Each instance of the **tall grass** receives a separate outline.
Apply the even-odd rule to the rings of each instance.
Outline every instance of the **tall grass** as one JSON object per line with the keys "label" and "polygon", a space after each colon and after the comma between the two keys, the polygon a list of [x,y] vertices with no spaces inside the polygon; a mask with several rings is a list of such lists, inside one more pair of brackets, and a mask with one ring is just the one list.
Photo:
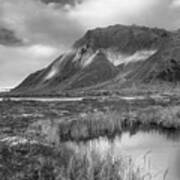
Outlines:
{"label": "tall grass", "polygon": [[179,129],[180,127],[180,106],[176,105],[172,105],[174,106],[161,107],[163,106],[157,106],[151,107],[151,106],[137,112],[137,117],[142,124],[150,125],[153,124],[162,128],[173,129]]}
{"label": "tall grass", "polygon": [[[130,127],[134,129],[135,126],[152,125],[160,126],[168,128],[180,128],[180,105],[166,107],[158,106],[150,106],[137,111],[132,110],[128,112],[120,112],[107,110],[106,112],[90,112],[85,114],[81,114],[74,119],[67,121],[51,122],[50,120],[46,121],[41,121],[34,126],[41,126],[41,128],[34,131],[44,135],[44,141],[50,144],[53,141],[58,139],[56,146],[41,144],[21,144],[14,146],[9,146],[3,143],[0,143],[0,179],[3,180],[139,180],[152,179],[152,173],[143,173],[140,168],[134,166],[132,161],[123,157],[117,159],[110,153],[103,158],[99,157],[97,153],[93,151],[88,151],[84,153],[77,153],[58,141],[63,140],[86,140],[101,136],[111,136],[121,132],[125,129]],[[166,178],[167,170],[164,175],[164,180]]]}
{"label": "tall grass", "polygon": [[144,127],[148,128],[154,127],[162,129],[180,129],[180,106],[176,105],[174,106],[169,106],[165,107],[159,106],[150,106],[145,108],[123,112],[120,112],[108,110],[105,112],[92,112],[82,115],[84,116],[79,116],[72,120],[66,121],[59,123],[59,133],[61,141],[71,140],[75,140],[77,141],[82,140],[86,140],[99,137],[100,136],[106,136],[111,137],[115,135],[120,133],[125,130],[131,130]]}
{"label": "tall grass", "polygon": [[1,143],[0,150],[1,157],[0,166],[0,174],[1,180],[143,180],[143,177],[138,169],[134,168],[131,161],[126,161],[122,158],[116,159],[110,154],[109,154],[103,158],[100,158],[97,153],[93,152],[81,153],[76,153],[68,148],[62,144],[57,148],[41,145],[23,144],[11,147],[6,146],[6,145]]}
{"label": "tall grass", "polygon": [[77,140],[75,141],[82,140],[87,140],[93,138],[95,138],[101,136],[111,136],[119,132],[120,133],[122,129],[122,126],[123,118],[119,113],[108,111],[106,113],[102,112],[98,111],[100,112],[93,112],[88,113],[83,116],[78,116],[77,118],[70,121],[62,122],[59,124],[59,128],[60,138],[62,141],[69,140]]}

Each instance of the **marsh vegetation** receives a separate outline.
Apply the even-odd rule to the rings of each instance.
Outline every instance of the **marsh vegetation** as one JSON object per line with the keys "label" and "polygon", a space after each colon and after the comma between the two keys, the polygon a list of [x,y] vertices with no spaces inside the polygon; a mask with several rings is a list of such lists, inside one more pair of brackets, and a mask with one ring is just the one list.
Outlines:
{"label": "marsh vegetation", "polygon": [[154,129],[163,132],[173,132],[173,134],[180,129],[180,104],[176,98],[169,99],[155,98],[157,99],[149,98],[129,98],[124,99],[111,96],[113,97],[101,97],[94,99],[88,99],[81,101],[65,102],[55,101],[44,102],[34,101],[4,101],[0,102],[0,160],[0,177],[5,178],[2,180],[94,180],[100,180],[104,179],[111,180],[143,180],[151,177],[151,172],[143,173],[141,168],[135,165],[131,159],[122,155],[115,158],[111,151],[102,157],[92,149],[84,152],[75,150],[67,145],[66,142],[81,143],[87,143],[100,137],[104,137],[113,140],[117,135],[121,137],[124,132],[130,132],[130,134],[135,134],[139,131],[150,131]]}

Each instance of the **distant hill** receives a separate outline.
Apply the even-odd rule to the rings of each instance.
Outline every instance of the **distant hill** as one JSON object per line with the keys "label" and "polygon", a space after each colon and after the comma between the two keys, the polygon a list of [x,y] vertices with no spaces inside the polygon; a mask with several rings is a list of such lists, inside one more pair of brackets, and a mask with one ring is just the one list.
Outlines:
{"label": "distant hill", "polygon": [[12,93],[19,94],[57,94],[69,90],[73,90],[91,87],[91,88],[103,85],[103,88],[106,88],[106,84],[111,84],[113,88],[113,83],[119,83],[120,85],[136,83],[151,83],[160,81],[174,83],[178,82],[180,79],[180,31],[172,32],[163,29],[143,27],[135,25],[131,26],[116,25],[105,28],[98,28],[93,30],[89,30],[82,38],[75,42],[71,49],[67,52],[58,57],[55,61],[46,68],[32,74],[25,79],[22,83],[12,90]]}

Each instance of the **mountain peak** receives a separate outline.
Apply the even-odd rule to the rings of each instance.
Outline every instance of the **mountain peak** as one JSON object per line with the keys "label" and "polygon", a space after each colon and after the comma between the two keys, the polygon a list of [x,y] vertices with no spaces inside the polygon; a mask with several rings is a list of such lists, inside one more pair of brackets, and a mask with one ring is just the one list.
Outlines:
{"label": "mountain peak", "polygon": [[113,47],[123,51],[124,52],[133,53],[137,50],[142,49],[152,49],[159,48],[161,45],[163,40],[169,37],[169,32],[165,30],[161,29],[144,27],[132,25],[134,26],[113,25],[115,26],[110,26],[106,28],[97,28],[93,30],[89,30],[80,40],[76,41],[73,47],[76,49],[83,46],[91,47],[94,50],[101,48],[105,49]]}

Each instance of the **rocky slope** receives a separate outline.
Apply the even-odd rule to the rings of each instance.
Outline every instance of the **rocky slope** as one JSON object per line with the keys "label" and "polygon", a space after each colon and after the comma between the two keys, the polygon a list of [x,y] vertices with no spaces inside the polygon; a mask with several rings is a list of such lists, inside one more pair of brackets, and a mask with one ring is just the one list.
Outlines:
{"label": "rocky slope", "polygon": [[51,93],[58,93],[66,90],[97,86],[105,82],[112,84],[115,83],[125,84],[123,83],[132,83],[136,82],[145,83],[156,81],[161,81],[176,82],[180,80],[180,32],[170,32],[162,29],[133,26],[114,25],[116,26],[110,26],[106,28],[98,28],[93,30],[89,30],[85,35],[72,46],[72,49],[62,55],[46,68],[32,74],[28,77],[17,87],[11,92],[16,93],[38,93],[42,94]]}

